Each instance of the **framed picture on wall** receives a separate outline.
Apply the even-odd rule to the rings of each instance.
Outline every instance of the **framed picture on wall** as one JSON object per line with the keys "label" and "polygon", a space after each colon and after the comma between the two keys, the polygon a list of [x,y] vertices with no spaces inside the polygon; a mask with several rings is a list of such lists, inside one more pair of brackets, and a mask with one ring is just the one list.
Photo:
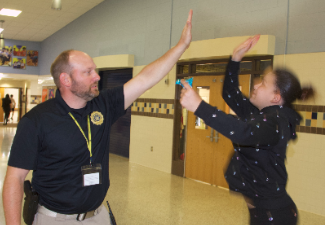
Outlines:
{"label": "framed picture on wall", "polygon": [[31,95],[31,99],[30,104],[38,104],[42,102],[42,96],[40,95]]}
{"label": "framed picture on wall", "polygon": [[13,48],[13,55],[16,56],[20,56],[25,57],[26,55],[26,46],[18,45],[14,45]]}
{"label": "framed picture on wall", "polygon": [[18,69],[26,69],[26,58],[17,57],[13,57],[13,68]]}
{"label": "framed picture on wall", "polygon": [[12,66],[12,46],[5,46],[4,48],[0,49],[0,65],[3,66]]}
{"label": "framed picture on wall", "polygon": [[38,66],[38,51],[32,50],[28,50],[27,53],[27,66]]}
{"label": "framed picture on wall", "polygon": [[42,89],[42,96],[41,98],[42,102],[43,102],[50,99],[55,98],[55,96],[57,88],[56,86],[43,86]]}
{"label": "framed picture on wall", "polygon": [[49,88],[48,91],[49,89],[48,94],[48,99],[51,99],[55,97],[55,88]]}
{"label": "framed picture on wall", "polygon": [[42,102],[45,102],[47,99],[47,94],[48,90],[47,87],[43,87],[42,92]]}

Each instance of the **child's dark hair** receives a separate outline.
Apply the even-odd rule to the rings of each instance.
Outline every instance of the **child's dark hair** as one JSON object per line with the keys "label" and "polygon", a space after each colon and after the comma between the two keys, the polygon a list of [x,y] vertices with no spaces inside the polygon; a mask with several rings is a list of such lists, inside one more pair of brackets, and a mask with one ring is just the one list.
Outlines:
{"label": "child's dark hair", "polygon": [[307,87],[301,87],[300,83],[298,79],[295,75],[288,71],[283,69],[277,69],[273,71],[276,77],[276,86],[279,90],[281,96],[284,101],[284,105],[291,107],[292,104],[296,99],[304,101],[314,96],[314,91],[312,87],[311,86]]}

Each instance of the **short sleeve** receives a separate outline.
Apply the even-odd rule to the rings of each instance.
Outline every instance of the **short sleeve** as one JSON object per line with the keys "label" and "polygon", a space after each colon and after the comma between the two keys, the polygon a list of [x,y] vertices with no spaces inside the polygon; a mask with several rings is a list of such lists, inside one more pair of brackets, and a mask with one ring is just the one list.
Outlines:
{"label": "short sleeve", "polygon": [[25,116],[21,120],[18,125],[16,134],[14,138],[10,153],[8,164],[10,166],[30,170],[36,170],[37,157],[39,145],[39,137],[36,125],[32,120]]}
{"label": "short sleeve", "polygon": [[119,117],[123,116],[126,112],[126,110],[124,110],[124,95],[123,86],[120,86],[115,88],[109,89],[107,91],[104,95],[104,97],[106,101],[108,106],[109,115],[110,121],[111,119],[111,124],[115,123]]}

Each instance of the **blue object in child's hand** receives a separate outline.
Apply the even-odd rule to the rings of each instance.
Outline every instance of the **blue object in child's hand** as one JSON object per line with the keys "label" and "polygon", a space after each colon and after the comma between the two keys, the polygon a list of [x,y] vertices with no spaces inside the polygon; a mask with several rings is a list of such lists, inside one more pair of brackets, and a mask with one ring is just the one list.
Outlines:
{"label": "blue object in child's hand", "polygon": [[[184,80],[187,82],[192,88],[193,78],[193,77],[189,78]],[[180,85],[184,88],[183,84],[181,83],[181,79],[177,79],[176,82],[177,85]]]}

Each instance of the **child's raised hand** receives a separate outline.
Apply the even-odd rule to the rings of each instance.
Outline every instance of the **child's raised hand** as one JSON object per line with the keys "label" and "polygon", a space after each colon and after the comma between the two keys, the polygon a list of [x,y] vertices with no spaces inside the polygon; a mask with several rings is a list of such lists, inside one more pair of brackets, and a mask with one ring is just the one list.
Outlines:
{"label": "child's raised hand", "polygon": [[255,46],[258,41],[260,37],[260,35],[256,35],[254,36],[249,38],[244,42],[242,43],[234,49],[233,53],[232,60],[235,61],[239,62],[250,49]]}

